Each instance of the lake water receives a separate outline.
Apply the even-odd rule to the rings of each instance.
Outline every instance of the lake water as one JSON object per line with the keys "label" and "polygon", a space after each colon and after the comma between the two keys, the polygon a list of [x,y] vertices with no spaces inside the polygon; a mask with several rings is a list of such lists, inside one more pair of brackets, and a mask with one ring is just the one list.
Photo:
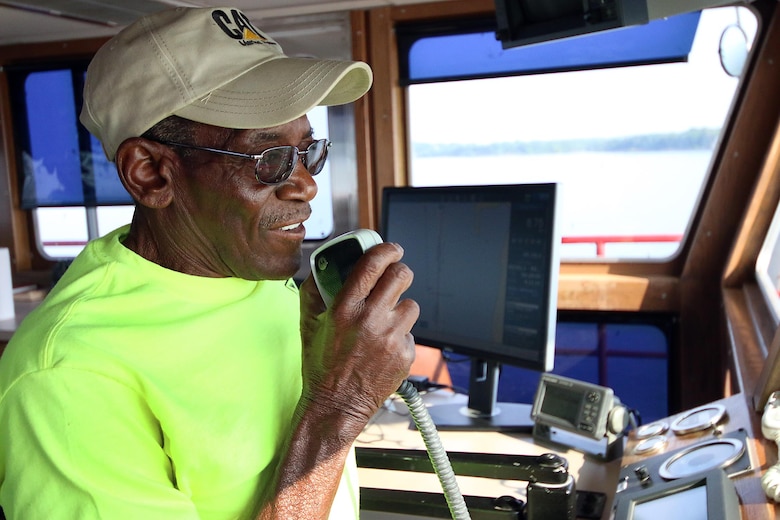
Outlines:
{"label": "lake water", "polygon": [[[687,151],[505,155],[470,157],[429,157],[412,159],[412,185],[421,186],[529,183],[554,181],[561,184],[561,236],[568,237],[603,235],[683,235],[697,203],[711,158],[710,150]],[[49,218],[39,220],[43,240],[86,240],[86,227],[83,208],[40,208],[40,212]],[[613,258],[662,258],[672,255],[678,247],[678,243],[615,243],[606,246],[606,256]],[[103,207],[98,210],[102,234],[130,220],[132,207]],[[564,244],[561,248],[561,257],[569,259],[588,259],[596,257],[595,244]],[[53,256],[74,256],[82,247],[52,247]]]}
{"label": "lake water", "polygon": [[[706,150],[689,151],[635,152],[608,153],[592,152],[564,154],[503,155],[472,157],[436,157],[412,158],[411,183],[416,186],[426,186],[558,182],[561,186],[560,228],[562,237],[605,235],[684,235],[700,196],[711,158],[711,152]],[[677,249],[677,243],[625,244],[607,245],[606,252],[607,257],[644,258],[657,258],[669,256]],[[561,252],[563,258],[595,258],[595,246],[591,244],[563,244]]]}

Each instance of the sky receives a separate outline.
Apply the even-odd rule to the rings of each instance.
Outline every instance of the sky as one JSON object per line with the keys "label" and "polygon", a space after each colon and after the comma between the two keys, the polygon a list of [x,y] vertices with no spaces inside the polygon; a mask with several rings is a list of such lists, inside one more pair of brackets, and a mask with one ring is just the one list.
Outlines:
{"label": "sky", "polygon": [[[725,74],[720,64],[718,49],[723,28],[737,22],[736,8],[730,7],[704,12],[688,63],[659,65],[627,69],[622,68],[495,79],[413,85],[409,91],[413,141],[432,143],[480,143],[566,139],[588,137],[616,137],[649,133],[681,132],[693,127],[720,127],[724,120],[738,80]],[[742,7],[739,20],[747,34],[755,34],[755,19]]]}

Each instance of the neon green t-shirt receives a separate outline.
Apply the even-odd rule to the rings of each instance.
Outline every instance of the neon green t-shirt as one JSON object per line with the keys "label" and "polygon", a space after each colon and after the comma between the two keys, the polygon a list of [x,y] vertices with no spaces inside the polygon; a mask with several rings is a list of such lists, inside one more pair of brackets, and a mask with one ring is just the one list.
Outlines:
{"label": "neon green t-shirt", "polygon": [[[0,360],[0,504],[9,519],[218,520],[251,518],[276,463],[301,391],[301,356],[298,291],[293,281],[249,281],[233,278],[208,278],[191,276],[165,269],[140,257],[120,244],[128,229],[123,228],[87,245],[43,303],[21,324]],[[349,461],[330,518],[358,518],[358,504],[354,460]]]}

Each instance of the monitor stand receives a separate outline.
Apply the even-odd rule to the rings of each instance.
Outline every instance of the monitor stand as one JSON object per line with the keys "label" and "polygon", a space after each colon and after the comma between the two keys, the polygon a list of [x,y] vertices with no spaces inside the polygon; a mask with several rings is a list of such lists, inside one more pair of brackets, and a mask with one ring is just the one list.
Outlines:
{"label": "monitor stand", "polygon": [[471,365],[468,405],[433,405],[427,409],[437,429],[444,431],[494,431],[531,433],[533,429],[533,422],[530,416],[531,405],[518,403],[497,403],[497,395],[498,381],[500,373],[500,363],[473,358]]}

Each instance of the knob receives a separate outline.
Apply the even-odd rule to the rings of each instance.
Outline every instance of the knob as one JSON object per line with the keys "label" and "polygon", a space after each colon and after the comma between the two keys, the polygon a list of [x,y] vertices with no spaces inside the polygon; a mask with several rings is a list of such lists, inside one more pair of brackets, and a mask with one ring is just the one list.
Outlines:
{"label": "knob", "polygon": [[607,430],[613,434],[619,434],[625,430],[629,422],[629,414],[627,408],[622,405],[618,405],[608,412],[607,423]]}

